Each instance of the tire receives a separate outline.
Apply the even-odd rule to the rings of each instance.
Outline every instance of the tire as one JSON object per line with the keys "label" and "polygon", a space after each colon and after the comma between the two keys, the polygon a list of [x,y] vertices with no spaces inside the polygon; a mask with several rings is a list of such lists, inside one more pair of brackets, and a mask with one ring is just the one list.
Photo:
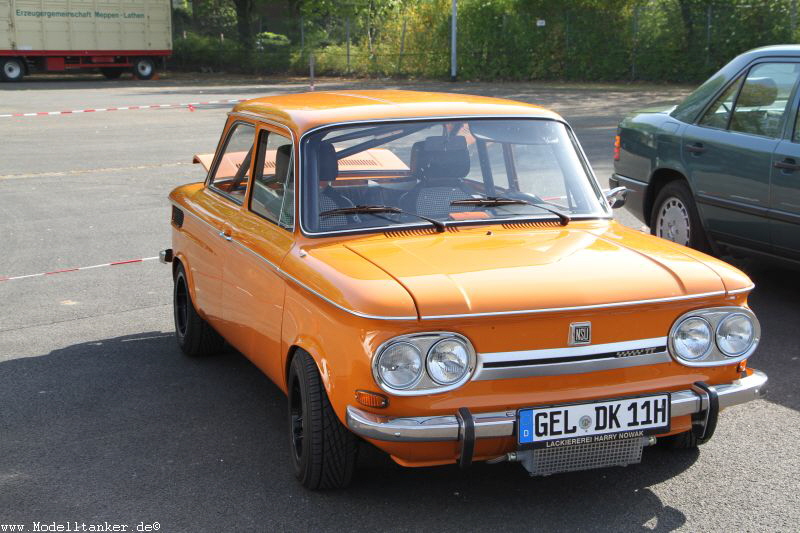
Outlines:
{"label": "tire", "polygon": [[176,339],[183,353],[190,357],[201,357],[219,353],[224,345],[224,340],[197,312],[192,301],[188,283],[183,265],[178,263],[174,282],[173,305]]}
{"label": "tire", "polygon": [[666,437],[662,441],[665,446],[674,449],[681,449],[685,450],[697,448],[700,444],[697,437],[693,431],[684,432]]}
{"label": "tire", "polygon": [[670,182],[661,189],[656,197],[650,219],[651,234],[705,252],[710,252],[711,248],[703,228],[692,193],[688,186],[684,181],[679,180]]}
{"label": "tire", "polygon": [[358,449],[358,440],[339,420],[330,404],[316,365],[312,357],[304,351],[298,351],[292,361],[289,372],[288,391],[288,433],[290,449],[295,475],[302,485],[310,490],[344,488],[350,483],[355,469]]}
{"label": "tire", "polygon": [[153,78],[156,70],[154,61],[151,58],[145,57],[135,59],[132,69],[134,77],[140,80],[149,80]]}
{"label": "tire", "polygon": [[102,68],[100,70],[104,77],[110,80],[114,80],[120,78],[123,72],[123,68],[117,68],[108,67]]}
{"label": "tire", "polygon": [[25,74],[25,64],[21,59],[15,58],[7,58],[0,61],[0,80],[8,82],[18,82],[22,80]]}

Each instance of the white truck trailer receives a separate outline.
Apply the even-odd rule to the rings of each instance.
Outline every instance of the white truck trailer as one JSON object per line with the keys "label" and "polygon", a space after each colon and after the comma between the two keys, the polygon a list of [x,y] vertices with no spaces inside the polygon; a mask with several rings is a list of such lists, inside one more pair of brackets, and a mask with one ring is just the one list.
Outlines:
{"label": "white truck trailer", "polygon": [[139,79],[151,79],[156,71],[157,59],[171,54],[172,43],[171,24],[171,5],[169,0],[0,0],[0,78],[4,81],[19,81],[28,73],[39,71],[69,71],[75,69],[99,69],[108,79],[118,78],[123,72],[130,71]]}

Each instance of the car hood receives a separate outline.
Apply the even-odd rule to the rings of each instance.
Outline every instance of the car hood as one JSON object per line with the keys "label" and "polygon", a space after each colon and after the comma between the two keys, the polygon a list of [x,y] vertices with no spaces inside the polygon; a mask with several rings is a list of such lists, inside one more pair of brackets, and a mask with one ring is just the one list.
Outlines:
{"label": "car hood", "polygon": [[604,222],[595,224],[579,223],[564,227],[506,229],[489,231],[485,228],[454,229],[440,234],[419,234],[396,232],[390,236],[348,242],[341,245],[391,276],[408,291],[421,318],[443,317],[449,315],[495,313],[604,305],[696,295],[724,295],[727,291],[751,286],[747,276],[727,264],[690,249],[612,223]]}

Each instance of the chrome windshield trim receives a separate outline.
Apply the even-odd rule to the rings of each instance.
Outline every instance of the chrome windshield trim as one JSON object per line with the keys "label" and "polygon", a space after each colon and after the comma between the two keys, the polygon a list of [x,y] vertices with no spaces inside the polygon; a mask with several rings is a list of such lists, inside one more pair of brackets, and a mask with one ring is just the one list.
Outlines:
{"label": "chrome windshield trim", "polygon": [[[368,319],[389,321],[410,320],[416,321],[419,318],[415,315],[411,316],[386,316],[363,313],[353,310],[343,306],[321,294],[285,271],[268,259],[259,254],[237,239],[233,239],[225,242],[232,242],[245,250],[274,270],[280,275],[293,282],[307,291],[333,306],[343,311],[358,317]],[[198,215],[188,210],[183,206],[177,206],[182,208],[184,212],[188,212],[192,217],[198,220],[210,228],[216,233],[220,230],[203,219]]]}
{"label": "chrome windshield trim", "polygon": [[[577,149],[581,164],[586,171],[591,185],[596,192],[602,189],[584,151],[577,138],[571,126],[560,116],[543,116],[532,114],[485,114],[471,115],[467,114],[449,115],[397,117],[380,119],[362,119],[322,124],[305,131],[299,138],[297,142],[298,163],[297,174],[298,209],[297,216],[301,233],[309,237],[322,237],[342,234],[365,233],[378,233],[393,230],[400,226],[377,226],[373,228],[364,228],[328,231],[322,232],[310,232],[304,226],[302,202],[304,197],[304,171],[303,163],[304,155],[303,142],[307,136],[324,129],[351,126],[399,122],[457,120],[492,119],[511,119],[548,120],[563,124]],[[613,220],[613,215],[608,204],[600,193],[598,200],[605,214],[579,215],[571,216],[575,220],[582,218]],[[492,223],[502,224],[507,221],[500,219],[487,221],[480,221],[485,224]],[[414,224],[414,227],[425,227],[425,224]],[[461,225],[470,225],[468,221]]]}
{"label": "chrome windshield trim", "polygon": [[[346,406],[346,422],[349,429],[365,438],[383,441],[416,442],[455,441],[459,439],[459,422],[455,415],[447,415],[396,417],[372,413],[352,406]],[[728,383],[713,385],[718,395],[720,409],[762,398],[766,395],[768,378],[762,371],[754,370],[752,374]],[[504,411],[483,413],[472,413],[475,427],[475,438],[514,437],[517,413],[515,408]],[[671,414],[672,418],[698,413],[707,407],[704,399],[692,390],[670,391],[671,403]],[[597,400],[583,400],[579,403],[590,403]],[[563,402],[570,402],[570,398],[565,397]]]}
{"label": "chrome windshield trim", "polygon": [[597,304],[578,306],[505,311],[440,315],[428,315],[420,317],[423,320],[436,320],[458,318],[466,318],[534,314],[549,313],[568,312],[641,305],[706,298],[727,295],[726,291],[715,291],[711,292],[680,296],[659,298]]}

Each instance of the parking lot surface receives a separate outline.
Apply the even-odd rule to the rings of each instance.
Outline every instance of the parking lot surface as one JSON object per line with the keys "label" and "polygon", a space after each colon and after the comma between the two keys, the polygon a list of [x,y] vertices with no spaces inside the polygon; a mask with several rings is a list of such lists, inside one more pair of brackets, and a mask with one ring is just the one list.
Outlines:
{"label": "parking lot surface", "polygon": [[[797,531],[800,520],[800,454],[796,452],[800,436],[800,340],[800,274],[750,261],[738,262],[757,282],[750,303],[762,322],[763,340],[750,364],[770,374],[769,398],[723,411],[715,437],[698,451],[674,452],[657,447],[646,449],[642,465],[530,479],[518,464],[478,465],[465,472],[453,467],[404,469],[364,445],[353,485],[345,491],[312,493],[297,485],[291,473],[284,396],[253,366],[237,352],[197,361],[181,356],[172,334],[170,269],[153,260],[0,282],[0,524],[66,523],[159,524],[160,531],[389,530],[464,531],[478,529],[661,531]],[[170,245],[168,192],[177,185],[204,179],[202,169],[191,164],[192,154],[214,152],[230,103],[0,118],[0,279],[149,257]],[[32,79],[20,84],[0,86],[0,115],[229,100],[306,90],[303,81],[199,79],[188,76],[145,83],[87,77]],[[679,100],[686,88],[393,82],[322,80],[316,90],[394,87],[485,94],[538,103],[562,113],[575,129],[602,185],[607,187],[616,122],[629,110]],[[635,228],[642,225],[621,209],[618,220]]]}

